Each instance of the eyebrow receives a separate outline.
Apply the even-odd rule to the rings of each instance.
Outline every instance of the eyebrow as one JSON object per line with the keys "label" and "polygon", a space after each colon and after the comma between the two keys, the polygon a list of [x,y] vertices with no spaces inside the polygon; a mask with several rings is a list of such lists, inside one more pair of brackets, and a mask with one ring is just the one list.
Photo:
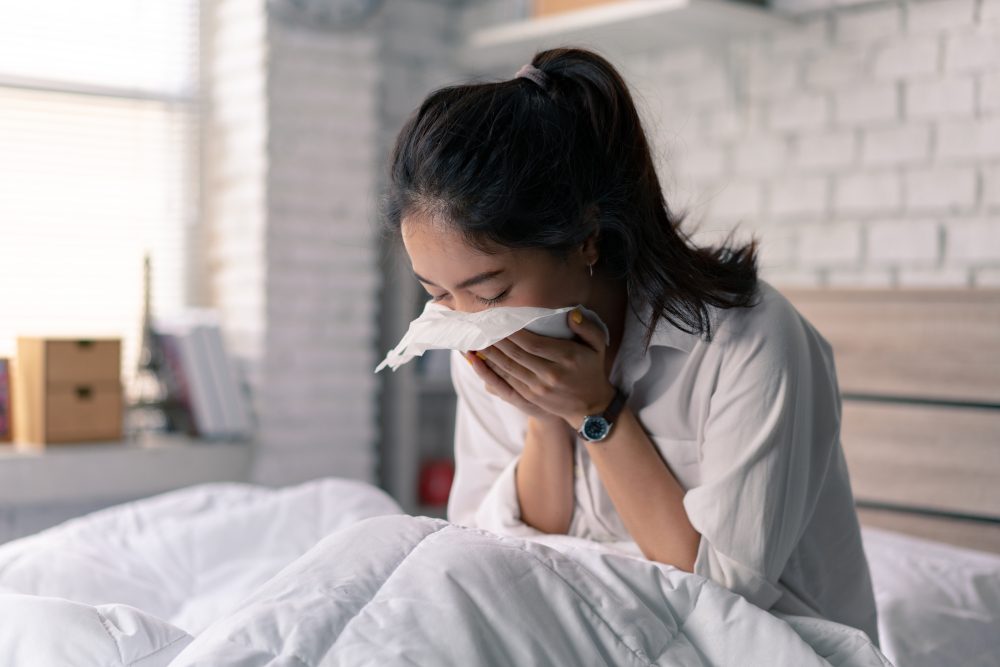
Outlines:
{"label": "eyebrow", "polygon": [[[488,271],[478,274],[459,283],[458,289],[464,289],[473,286],[491,279],[504,272],[504,269],[498,269],[496,270]],[[422,277],[414,272],[415,277],[420,281],[436,287],[441,287]]]}

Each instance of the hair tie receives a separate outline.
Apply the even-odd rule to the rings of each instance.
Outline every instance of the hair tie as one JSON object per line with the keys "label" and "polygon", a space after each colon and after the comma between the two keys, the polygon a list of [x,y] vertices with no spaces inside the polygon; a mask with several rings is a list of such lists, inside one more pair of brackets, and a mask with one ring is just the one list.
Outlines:
{"label": "hair tie", "polygon": [[515,75],[515,78],[525,77],[529,79],[546,91],[548,87],[549,77],[545,72],[529,63],[522,66]]}

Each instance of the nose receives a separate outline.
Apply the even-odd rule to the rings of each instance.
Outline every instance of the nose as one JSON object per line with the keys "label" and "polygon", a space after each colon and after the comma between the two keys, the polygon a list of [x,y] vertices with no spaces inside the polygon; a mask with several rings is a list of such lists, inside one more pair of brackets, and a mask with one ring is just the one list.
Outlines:
{"label": "nose", "polygon": [[456,310],[462,313],[476,313],[483,309],[482,304],[477,304],[471,299],[466,299],[465,302],[460,302],[457,298],[455,301],[455,310]]}

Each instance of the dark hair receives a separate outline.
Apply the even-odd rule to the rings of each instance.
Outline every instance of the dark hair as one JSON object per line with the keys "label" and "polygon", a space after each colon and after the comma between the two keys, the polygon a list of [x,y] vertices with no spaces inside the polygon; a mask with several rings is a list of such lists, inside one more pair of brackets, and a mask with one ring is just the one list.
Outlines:
{"label": "dark hair", "polygon": [[750,307],[757,290],[756,238],[735,251],[727,245],[735,229],[719,247],[695,247],[679,226],[687,214],[675,215],[666,205],[645,133],[626,82],[604,56],[579,48],[558,48],[537,52],[530,63],[546,73],[546,88],[527,78],[455,85],[433,90],[400,130],[389,163],[389,188],[382,200],[382,220],[389,232],[398,235],[403,216],[418,213],[457,228],[472,247],[490,253],[490,247],[543,248],[562,258],[598,230],[599,265],[609,276],[625,280],[630,300],[653,308],[644,339],[646,348],[660,316],[683,330],[712,339],[710,307]]}

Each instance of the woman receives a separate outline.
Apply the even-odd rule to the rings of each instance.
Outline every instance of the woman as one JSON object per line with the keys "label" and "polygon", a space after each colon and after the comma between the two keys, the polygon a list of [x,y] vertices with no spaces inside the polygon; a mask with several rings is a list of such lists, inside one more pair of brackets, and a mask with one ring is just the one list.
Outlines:
{"label": "woman", "polygon": [[458,397],[456,424],[456,475],[448,507],[450,521],[510,535],[561,533],[604,541],[632,541],[645,557],[711,578],[763,608],[827,618],[863,629],[877,645],[876,610],[839,435],[841,406],[831,346],[780,293],[756,275],[756,239],[742,247],[695,248],[665,202],[640,120],[625,82],[604,57],[578,48],[542,51],[511,80],[448,87],[432,93],[401,129],[392,157],[385,220],[401,237],[417,278],[435,301],[459,311],[477,311],[494,305],[560,307],[579,303],[596,312],[610,331],[609,345],[598,325],[578,316],[568,319],[576,340],[555,339],[521,331],[480,352],[452,353],[452,377]]}

